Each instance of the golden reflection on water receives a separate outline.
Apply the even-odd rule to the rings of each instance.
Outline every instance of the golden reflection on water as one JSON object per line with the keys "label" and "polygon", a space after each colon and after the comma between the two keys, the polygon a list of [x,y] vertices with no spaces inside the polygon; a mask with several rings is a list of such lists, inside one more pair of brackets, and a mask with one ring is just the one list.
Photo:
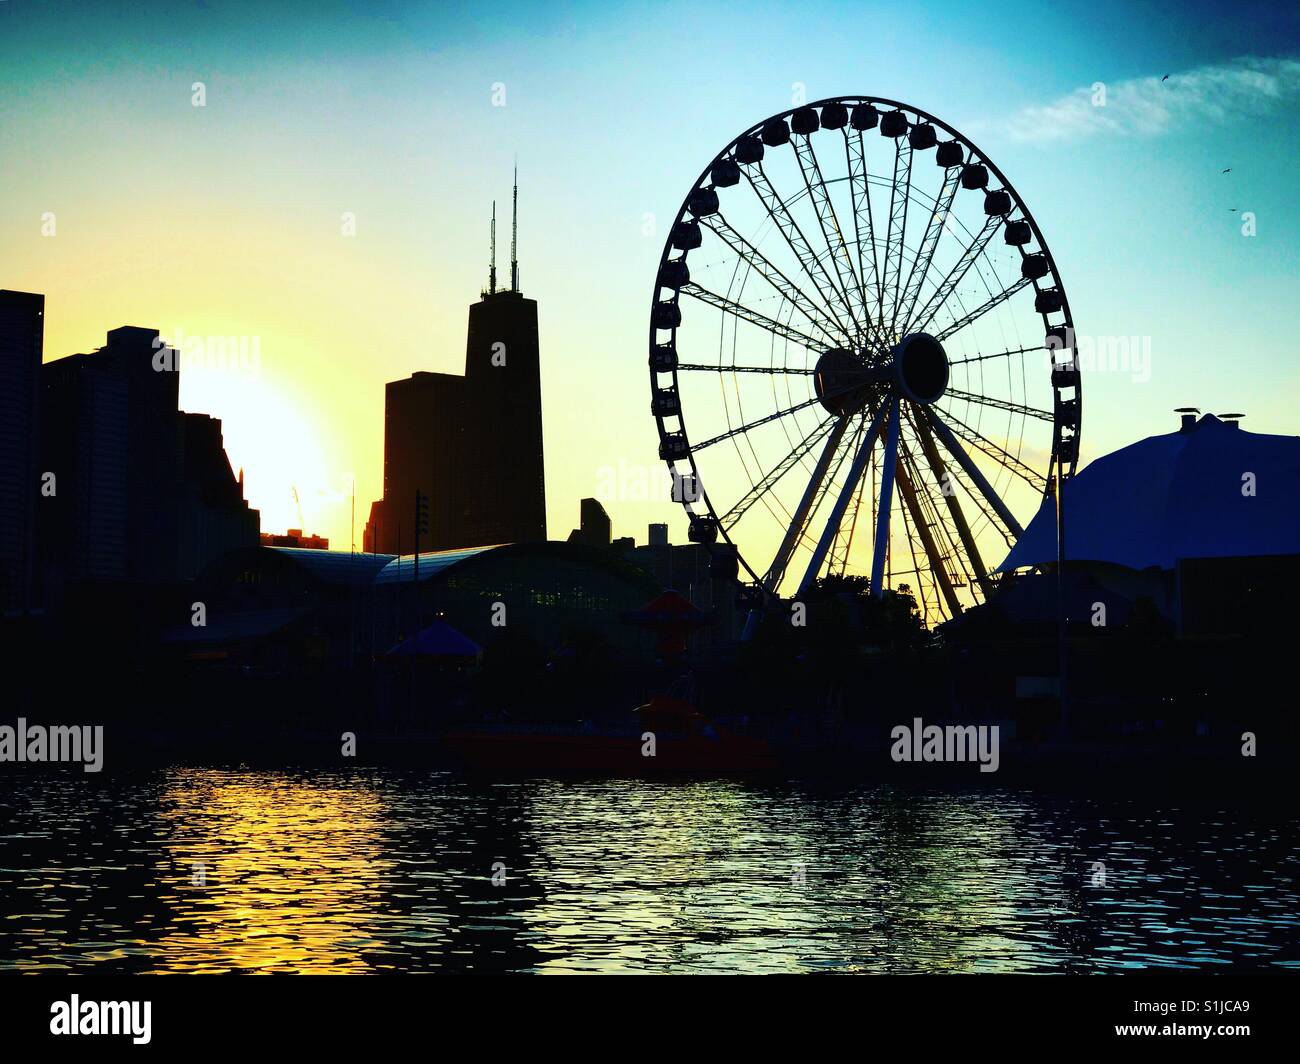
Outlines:
{"label": "golden reflection on water", "polygon": [[228,773],[206,770],[173,772],[159,802],[168,868],[161,877],[172,887],[162,898],[174,908],[172,924],[157,942],[143,943],[157,959],[156,972],[344,972],[369,970],[361,951],[378,945],[369,928],[385,905],[383,882],[393,863],[383,854],[380,831],[385,809],[380,795],[362,781],[311,780],[260,773]]}
{"label": "golden reflection on water", "polygon": [[[853,972],[1098,971],[1132,968],[1296,967],[1298,819],[1247,812],[1045,797],[995,789],[915,791],[872,785],[827,786],[798,781],[470,780],[440,771],[361,770],[333,771],[176,770],[98,781],[80,773],[0,781],[0,968],[43,971],[268,972],[457,971]],[[1090,882],[1097,861],[1105,861],[1105,884]]]}
{"label": "golden reflection on water", "polygon": [[813,970],[1019,970],[1032,961],[1032,945],[1008,934],[1018,909],[1030,903],[1068,913],[1070,905],[1060,891],[1044,890],[1030,854],[1017,846],[1012,818],[959,798],[937,803],[923,815],[908,800],[828,809],[824,803],[788,806],[775,819],[769,797],[738,782],[710,781],[611,789],[604,803],[561,783],[540,783],[526,809],[526,833],[538,852],[539,898],[524,914],[532,944],[544,955],[536,971],[593,971],[664,970],[794,972]]}
{"label": "golden reflection on water", "polygon": [[[1015,882],[971,858],[971,853],[1004,853],[1013,843],[1006,820],[953,799],[921,817],[909,807],[785,805],[774,811],[771,795],[736,782],[538,781],[502,788],[506,805],[485,804],[507,819],[506,806],[520,814],[518,828],[493,841],[503,858],[537,889],[489,893],[474,920],[484,947],[501,945],[496,921],[520,920],[519,945],[536,952],[527,966],[539,971],[730,970],[774,972],[816,969],[969,970],[974,957],[982,967],[1016,966],[1002,927],[986,931],[990,912],[1014,912]],[[168,869],[160,878],[174,917],[158,941],[146,944],[161,971],[364,971],[398,939],[446,949],[445,925],[453,912],[469,916],[458,870],[421,850],[401,862],[434,904],[406,921],[395,919],[384,893],[402,889],[399,862],[383,856],[382,819],[412,820],[414,809],[392,805],[363,783],[205,772],[175,774],[160,796]],[[191,883],[193,868],[203,867],[204,883]]]}

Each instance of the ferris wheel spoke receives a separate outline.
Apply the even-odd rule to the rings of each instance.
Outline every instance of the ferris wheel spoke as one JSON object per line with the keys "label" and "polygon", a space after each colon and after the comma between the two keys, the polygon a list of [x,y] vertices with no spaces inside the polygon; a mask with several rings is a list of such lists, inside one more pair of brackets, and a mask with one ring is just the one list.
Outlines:
{"label": "ferris wheel spoke", "polygon": [[794,305],[823,336],[832,347],[838,345],[841,341],[839,324],[817,308],[807,294],[731,226],[722,215],[718,214],[703,216],[700,221],[708,227],[778,293]]}
{"label": "ferris wheel spoke", "polygon": [[689,282],[680,289],[681,294],[689,296],[767,331],[780,338],[790,341],[816,354],[824,349],[824,345],[807,334],[702,287],[694,282]]}
{"label": "ferris wheel spoke", "polygon": [[920,416],[914,419],[913,426],[934,482],[946,504],[967,558],[973,569],[974,575],[986,599],[992,593],[992,584],[973,535],[940,454],[935,444],[926,419]]}
{"label": "ferris wheel spoke", "polygon": [[679,363],[676,367],[677,371],[727,373],[731,372],[765,374],[772,375],[789,375],[812,376],[816,371],[812,368],[807,368],[772,366],[757,366],[717,364]]}
{"label": "ferris wheel spoke", "polygon": [[[878,316],[882,324],[888,319],[889,325],[885,332],[887,341],[892,343],[897,337],[901,276],[908,205],[910,201],[912,150],[910,143],[904,136],[895,139],[896,153],[885,244],[885,270]],[[890,300],[888,310],[883,303],[886,297]]]}
{"label": "ferris wheel spoke", "polygon": [[895,462],[895,478],[906,508],[911,515],[912,526],[921,542],[929,562],[930,569],[948,607],[950,616],[955,616],[961,612],[961,606],[947,570],[947,562],[934,537],[933,529],[927,519],[904,461],[904,457],[900,455]]}
{"label": "ferris wheel spoke", "polygon": [[950,396],[979,405],[1019,414],[1025,417],[1035,418],[1050,423],[1055,423],[1055,418],[1052,412],[1009,401],[950,388],[946,388],[945,396]]}
{"label": "ferris wheel spoke", "polygon": [[937,411],[931,410],[928,413],[931,427],[989,504],[1017,538],[1023,533],[1023,529],[987,479],[960,444],[951,430],[938,415]]}
{"label": "ferris wheel spoke", "polygon": [[815,547],[798,589],[797,596],[803,596],[816,580],[835,535],[840,527],[846,510],[862,475],[889,408],[883,406],[874,416],[859,444],[847,477],[834,504],[822,534]]}
{"label": "ferris wheel spoke", "polygon": [[[814,207],[820,229],[829,252],[838,282],[838,292],[844,305],[849,309],[857,329],[856,344],[862,346],[871,331],[872,322],[866,307],[862,289],[850,256],[813,147],[811,135],[792,138],[803,181]],[[849,280],[845,281],[845,269]]]}
{"label": "ferris wheel spoke", "polygon": [[855,381],[845,386],[831,390],[789,407],[764,416],[715,436],[700,443],[691,445],[691,451],[697,452],[721,442],[749,432],[754,429],[815,405],[824,405],[831,400],[853,394],[861,389],[860,382]]}
{"label": "ferris wheel spoke", "polygon": [[1000,292],[993,295],[982,304],[972,311],[964,315],[945,327],[936,337],[941,342],[980,318],[994,308],[1031,283],[1029,279],[1022,277]]}
{"label": "ferris wheel spoke", "polygon": [[764,587],[770,592],[775,591],[783,579],[791,557],[803,537],[808,520],[815,509],[815,503],[821,493],[823,484],[844,436],[849,419],[842,417],[836,419],[826,441],[811,478],[794,513],[775,557],[768,569],[763,581]]}
{"label": "ferris wheel spoke", "polygon": [[[751,430],[822,402],[820,397],[814,396],[813,398],[731,429],[697,444],[692,444],[691,448],[692,452],[698,452],[725,440],[747,433]],[[852,389],[844,389],[845,394]]]}
{"label": "ferris wheel spoke", "polygon": [[[821,294],[832,317],[839,327],[845,342],[851,342],[855,334],[852,312],[835,287],[782,198],[777,194],[760,163],[741,168],[774,225],[783,237],[816,290]],[[827,292],[836,297],[837,308],[827,296]]]}
{"label": "ferris wheel spoke", "polygon": [[964,249],[958,260],[936,287],[922,307],[904,327],[907,332],[924,332],[931,320],[949,300],[969,270],[982,253],[996,231],[1001,219],[996,216],[989,216],[970,244]]}
{"label": "ferris wheel spoke", "polygon": [[967,358],[950,360],[949,365],[955,366],[985,361],[997,358],[1008,357],[1040,351],[1047,349],[1042,345],[1012,349],[1009,349],[992,353],[967,357]]}
{"label": "ferris wheel spoke", "polygon": [[[904,324],[905,329],[915,309],[920,291],[929,272],[937,245],[946,224],[959,183],[960,168],[947,169],[943,189],[928,222],[926,232],[912,265],[905,291],[900,304],[902,311],[900,319]],[[917,265],[923,262],[919,270]]]}
{"label": "ferris wheel spoke", "polygon": [[[881,278],[876,246],[871,200],[868,187],[863,134],[859,130],[855,136],[850,136],[849,129],[845,126],[844,133],[851,203],[853,208],[859,274],[863,281],[864,294],[869,301],[878,302],[881,289]],[[870,248],[874,286],[868,293],[866,264],[863,256],[864,243]],[[880,322],[876,321],[874,325],[879,335]]]}
{"label": "ferris wheel spoke", "polygon": [[[1040,492],[1046,492],[1048,480],[1003,447],[987,437],[955,415],[952,411],[942,410],[943,417],[955,424],[969,444],[976,447]],[[932,412],[937,416],[939,411],[933,408]]]}
{"label": "ferris wheel spoke", "polygon": [[780,480],[834,428],[836,420],[828,419],[819,425],[787,454],[737,501],[720,520],[720,525],[727,530],[733,528],[756,501],[773,489]]}

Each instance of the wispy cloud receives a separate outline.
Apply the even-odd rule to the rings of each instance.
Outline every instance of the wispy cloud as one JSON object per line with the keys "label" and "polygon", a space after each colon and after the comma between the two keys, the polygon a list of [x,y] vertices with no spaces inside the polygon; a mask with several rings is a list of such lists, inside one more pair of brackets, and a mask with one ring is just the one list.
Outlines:
{"label": "wispy cloud", "polygon": [[1047,105],[1026,107],[1005,120],[985,124],[985,129],[1014,141],[1054,141],[1106,134],[1130,136],[1154,136],[1197,122],[1222,122],[1231,118],[1262,115],[1300,99],[1300,59],[1244,57],[1224,63],[1172,74],[1164,82],[1161,75],[1102,84],[1103,96],[1092,86],[1083,87]]}

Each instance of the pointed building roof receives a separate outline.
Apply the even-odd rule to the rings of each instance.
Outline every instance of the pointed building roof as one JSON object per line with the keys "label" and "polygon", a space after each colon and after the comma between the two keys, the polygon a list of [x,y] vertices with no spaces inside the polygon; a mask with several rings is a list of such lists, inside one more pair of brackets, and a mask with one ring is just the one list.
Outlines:
{"label": "pointed building roof", "polygon": [[[1150,437],[1095,460],[1065,484],[1066,557],[1070,561],[1107,562],[1138,570],[1154,567],[1171,570],[1180,559],[1300,554],[1300,437],[1252,433],[1209,413],[1179,432]],[[1048,497],[998,570],[1005,571],[1056,562],[1055,501]]]}

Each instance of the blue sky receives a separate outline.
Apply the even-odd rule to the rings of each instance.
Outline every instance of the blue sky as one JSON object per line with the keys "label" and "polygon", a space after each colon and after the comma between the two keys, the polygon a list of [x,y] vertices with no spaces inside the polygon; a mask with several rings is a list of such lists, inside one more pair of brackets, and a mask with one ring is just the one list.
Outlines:
{"label": "blue sky", "polygon": [[[1173,406],[1246,411],[1250,429],[1296,433],[1299,228],[1295,162],[1300,152],[1300,15],[1275,4],[549,4],[279,3],[109,4],[0,1],[0,156],[7,182],[0,208],[0,286],[48,293],[47,358],[90,348],[119,323],[262,337],[263,369],[258,381],[183,377],[183,404],[224,418],[229,449],[270,529],[297,523],[289,488],[299,486],[308,525],[347,545],[346,482],[355,474],[360,516],[380,490],[383,382],[419,369],[458,370],[463,359],[465,310],[485,281],[490,200],[508,201],[511,163],[520,160],[522,288],[541,305],[551,534],[563,537],[607,463],[655,464],[645,367],[645,324],[665,228],[699,171],[736,133],[789,105],[799,84],[811,100],[845,93],[894,97],[936,114],[970,136],[1007,174],[1047,235],[1082,333],[1151,337],[1150,380],[1099,372],[1085,380],[1084,458],[1174,426]],[[668,518],[681,537],[680,513],[666,504],[619,497],[606,502],[619,531],[643,538],[646,521]],[[1107,86],[1106,122],[1078,97],[1098,81]],[[58,239],[42,239],[38,219],[48,210],[59,217]],[[340,243],[338,217],[355,212],[358,238]],[[207,107],[190,106],[194,81],[206,83]],[[1258,235],[1241,235],[1240,212],[1254,212]],[[505,84],[506,107],[492,107],[492,85]]]}

